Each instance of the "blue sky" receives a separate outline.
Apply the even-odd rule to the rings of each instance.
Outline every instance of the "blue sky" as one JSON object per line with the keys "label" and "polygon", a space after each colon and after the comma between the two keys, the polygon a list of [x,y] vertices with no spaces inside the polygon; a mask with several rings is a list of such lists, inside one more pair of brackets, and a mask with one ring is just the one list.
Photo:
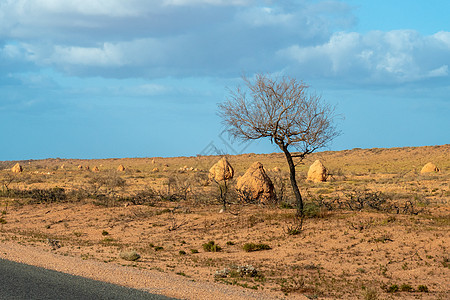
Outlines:
{"label": "blue sky", "polygon": [[308,1],[194,0],[108,0],[0,0],[0,125],[3,133],[0,160],[36,159],[52,157],[71,158],[143,157],[162,156],[193,156],[199,154],[214,154],[214,147],[224,152],[274,152],[278,150],[266,140],[245,144],[230,144],[217,113],[217,104],[227,97],[227,88],[239,84],[242,73],[252,76],[256,72],[290,75],[305,81],[328,102],[337,106],[337,111],[346,117],[338,122],[342,134],[327,148],[333,150],[360,148],[435,145],[449,143],[450,116],[450,24],[448,17],[450,0]]}

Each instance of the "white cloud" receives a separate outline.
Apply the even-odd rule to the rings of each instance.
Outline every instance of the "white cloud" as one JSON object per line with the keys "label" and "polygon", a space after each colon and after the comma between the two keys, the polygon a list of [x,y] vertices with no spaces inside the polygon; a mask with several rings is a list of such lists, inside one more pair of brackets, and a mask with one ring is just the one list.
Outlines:
{"label": "white cloud", "polygon": [[10,0],[0,2],[0,44],[0,67],[8,66],[9,73],[13,63],[25,66],[48,67],[73,75],[125,78],[139,77],[194,76],[235,76],[243,71],[250,73],[258,71],[276,72],[284,69],[303,78],[325,77],[338,82],[369,83],[400,83],[447,76],[450,57],[450,32],[442,31],[430,36],[424,36],[413,30],[373,31],[365,34],[343,31],[355,21],[349,6],[339,1],[290,1],[281,3],[277,1],[173,0],[160,1],[132,0],[128,1],[116,0],[63,1],[53,0]]}
{"label": "white cloud", "polygon": [[304,47],[294,45],[281,50],[277,53],[281,57],[290,58],[295,64],[292,69],[298,68],[316,76],[327,77],[333,77],[337,80],[355,81],[376,83],[409,82],[433,77],[448,76],[448,68],[446,64],[450,59],[450,50],[447,44],[448,33],[444,32],[429,36],[422,36],[418,32],[410,30],[397,30],[388,32],[373,31],[364,35],[354,32],[339,32],[332,35],[328,42],[316,46]]}
{"label": "white cloud", "polygon": [[269,7],[255,7],[241,13],[239,17],[243,20],[242,21],[256,27],[270,25],[275,25],[280,24],[285,25],[290,23],[288,22],[295,22],[295,16],[291,13],[284,12],[282,11],[278,11],[273,8]]}
{"label": "white cloud", "polygon": [[450,50],[450,32],[441,31],[433,35],[433,38],[441,42]]}
{"label": "white cloud", "polygon": [[[37,0],[7,0],[0,4],[1,10],[7,15],[24,18],[28,16],[34,17],[46,15],[67,14],[74,15],[78,14],[85,15],[97,15],[95,16],[105,15],[118,17],[119,16],[135,16],[141,14],[142,10],[141,9],[145,4],[146,1],[140,0],[128,0],[126,1],[118,0]],[[33,19],[29,21],[37,21]]]}
{"label": "white cloud", "polygon": [[445,77],[449,75],[449,69],[448,65],[444,65],[440,67],[432,70],[428,72],[428,77],[432,78],[433,77]]}
{"label": "white cloud", "polygon": [[12,59],[21,58],[22,56],[21,48],[16,45],[5,45],[0,51],[1,56],[8,59]]}
{"label": "white cloud", "polygon": [[[297,41],[308,44],[327,39],[331,26],[320,13],[330,14],[328,6],[323,8],[305,1],[291,3],[286,5],[268,1],[262,6],[253,1],[215,1],[211,0],[181,1],[151,1],[139,0],[123,1],[115,0],[65,1],[49,0],[19,0],[0,3],[0,39],[11,41],[17,45],[16,57],[22,56],[23,61],[32,62],[39,66],[53,67],[58,70],[81,76],[129,77],[138,76],[194,76],[236,74],[244,70],[250,72],[261,69],[261,61],[265,62],[264,68],[273,68],[278,63],[273,59],[275,51]],[[336,13],[347,15],[349,10]],[[328,0],[329,5],[337,2]]]}
{"label": "white cloud", "polygon": [[53,53],[52,58],[52,63],[67,64],[73,65],[72,64],[92,66],[109,66],[111,67],[124,65],[125,61],[121,53],[117,51],[117,47],[109,43],[105,43],[102,47],[96,48],[68,47],[56,46]]}

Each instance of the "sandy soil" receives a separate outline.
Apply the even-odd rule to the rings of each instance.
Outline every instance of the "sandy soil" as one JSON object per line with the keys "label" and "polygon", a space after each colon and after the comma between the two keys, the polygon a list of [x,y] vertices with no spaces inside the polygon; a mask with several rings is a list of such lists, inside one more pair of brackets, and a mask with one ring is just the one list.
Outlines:
{"label": "sandy soil", "polygon": [[[85,260],[75,257],[61,255],[44,250],[37,247],[24,246],[16,243],[6,242],[0,243],[0,258],[54,270],[83,277],[147,291],[154,294],[159,294],[181,299],[281,299],[286,298],[274,293],[262,293],[238,287],[222,285],[199,281],[189,280],[176,275],[112,264],[101,262],[94,260]],[[300,296],[296,299],[308,299]]]}
{"label": "sandy soil", "polygon": [[[287,167],[280,154],[259,155],[249,154],[229,157],[238,177],[255,161],[261,161],[274,182],[278,196],[284,195],[280,204],[272,206],[236,203],[229,206],[227,212],[219,213],[221,207],[216,200],[217,186],[206,184],[207,171],[218,157],[116,159],[85,161],[54,159],[22,162],[26,171],[12,178],[9,170],[0,171],[0,185],[19,191],[38,189],[52,192],[55,187],[64,188],[68,197],[63,200],[46,201],[47,196],[19,194],[0,197],[1,216],[0,233],[0,255],[5,258],[34,264],[92,278],[142,289],[179,298],[198,299],[214,296],[230,299],[298,298],[325,299],[450,299],[450,257],[450,145],[430,147],[382,149],[356,149],[351,151],[325,152],[312,155],[299,169],[298,180],[308,208],[308,216],[299,235],[286,234],[296,212],[288,204],[291,197],[287,183]],[[331,172],[328,182],[318,183],[305,182],[307,165],[319,158]],[[232,272],[226,277],[215,277],[216,272],[249,265],[257,270],[257,276],[246,276]],[[120,258],[120,252],[135,250],[142,256],[138,261],[130,262]],[[440,169],[440,173],[420,174],[421,167],[429,161],[434,162]],[[242,250],[246,243],[267,245],[269,250],[250,252]],[[202,246],[212,240],[222,248],[220,252],[208,252]],[[80,165],[100,166],[98,173],[76,168]],[[373,208],[366,205],[371,198],[385,205]],[[355,199],[363,201],[365,207],[348,206]],[[126,167],[125,173],[112,172],[120,163]],[[0,162],[6,169],[15,162]],[[142,198],[141,191],[147,191],[148,198]],[[281,171],[270,171],[277,166]]]}
{"label": "sandy soil", "polygon": [[[66,203],[68,204],[29,205],[11,210],[8,214],[9,223],[3,225],[1,247],[6,258],[15,260],[24,259],[31,250],[32,255],[26,262],[74,274],[134,287],[148,289],[154,293],[162,281],[160,292],[170,296],[193,299],[219,292],[228,293],[230,287],[222,283],[229,283],[246,286],[231,296],[249,298],[253,287],[265,293],[267,297],[284,297],[282,291],[292,297],[300,297],[304,293],[311,296],[321,294],[321,298],[344,297],[358,299],[366,289],[386,288],[394,284],[407,284],[416,289],[420,285],[425,285],[430,289],[430,293],[406,293],[403,298],[445,299],[449,294],[447,282],[450,278],[448,263],[448,248],[450,244],[448,233],[448,218],[450,210],[439,208],[432,216],[387,215],[374,212],[341,212],[330,214],[323,218],[306,220],[303,234],[296,236],[285,235],[284,230],[290,211],[249,206],[238,211],[238,215],[217,213],[220,207],[196,208],[170,216],[168,203],[166,208],[160,207],[134,206],[105,208],[91,203]],[[234,265],[253,265],[266,277],[261,281],[251,278],[239,278],[233,283],[233,279],[214,279],[215,272]],[[244,252],[241,247],[248,241],[270,245],[270,251]],[[129,262],[119,258],[120,251],[135,250],[143,257],[135,262]],[[205,252],[201,246],[212,239],[223,248],[220,252]],[[26,245],[26,249],[13,250],[11,242]],[[172,232],[168,230],[174,221],[181,226]],[[56,248],[48,239],[59,242]],[[104,271],[89,271],[92,266]],[[197,249],[200,253],[191,253],[191,249]],[[218,288],[213,282],[221,282]],[[110,268],[119,271],[111,273]],[[183,288],[176,288],[182,283]]]}

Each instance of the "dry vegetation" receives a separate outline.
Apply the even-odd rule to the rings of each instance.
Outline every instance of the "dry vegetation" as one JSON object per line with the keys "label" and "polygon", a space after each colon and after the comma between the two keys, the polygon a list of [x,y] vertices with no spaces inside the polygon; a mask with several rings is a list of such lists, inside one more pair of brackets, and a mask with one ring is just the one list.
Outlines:
{"label": "dry vegetation", "polygon": [[[311,298],[386,299],[448,299],[450,295],[448,284],[450,280],[450,239],[448,234],[450,225],[450,145],[429,147],[381,149],[358,149],[336,152],[324,152],[313,154],[297,167],[299,184],[305,199],[305,220],[303,230],[296,235],[286,234],[294,219],[293,196],[290,191],[287,165],[282,154],[257,155],[249,154],[228,157],[238,177],[254,162],[261,161],[274,183],[279,201],[267,206],[238,202],[235,193],[228,193],[229,207],[225,213],[219,213],[218,187],[207,180],[207,171],[220,157],[142,158],[91,160],[54,159],[22,161],[24,172],[14,175],[8,170],[17,162],[0,162],[1,239],[42,248],[61,254],[174,273],[196,280],[208,280],[294,296],[304,294]],[[332,173],[327,183],[305,182],[308,165],[319,158]],[[437,165],[441,172],[421,175],[421,166],[430,161]],[[135,250],[141,257],[135,261],[122,259],[120,253]],[[100,172],[78,169],[79,165],[99,168]],[[127,169],[123,172],[115,171],[121,163]],[[282,171],[270,171],[277,166]]]}

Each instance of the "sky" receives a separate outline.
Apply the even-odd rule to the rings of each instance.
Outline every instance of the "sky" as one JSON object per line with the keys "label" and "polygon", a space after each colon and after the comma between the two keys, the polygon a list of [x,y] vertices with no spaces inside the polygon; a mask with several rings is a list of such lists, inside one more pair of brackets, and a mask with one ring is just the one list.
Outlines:
{"label": "sky", "polygon": [[450,23],[448,19],[450,0],[360,0],[299,0],[295,1],[211,0],[0,0],[0,125],[1,131],[0,160],[15,160],[53,158],[157,157],[280,152],[268,139],[245,143],[230,140],[217,112],[217,104],[224,101],[231,90],[242,83],[241,75],[251,77],[258,72],[294,77],[305,82],[343,117],[336,120],[340,135],[324,150],[435,145],[450,144]]}

